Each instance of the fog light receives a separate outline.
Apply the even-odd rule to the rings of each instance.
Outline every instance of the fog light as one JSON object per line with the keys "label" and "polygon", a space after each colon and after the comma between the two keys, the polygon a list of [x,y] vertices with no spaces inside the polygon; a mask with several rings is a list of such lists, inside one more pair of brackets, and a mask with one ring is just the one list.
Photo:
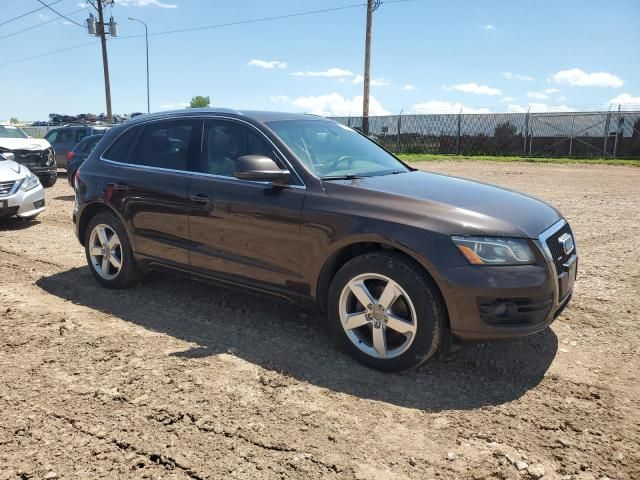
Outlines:
{"label": "fog light", "polygon": [[505,318],[513,315],[518,312],[518,308],[516,304],[509,302],[498,302],[495,306],[493,312],[495,316],[501,318]]}

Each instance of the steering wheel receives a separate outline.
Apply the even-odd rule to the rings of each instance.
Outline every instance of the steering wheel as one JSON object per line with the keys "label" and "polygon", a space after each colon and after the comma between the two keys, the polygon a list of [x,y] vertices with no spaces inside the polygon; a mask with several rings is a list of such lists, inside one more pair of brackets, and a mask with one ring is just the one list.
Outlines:
{"label": "steering wheel", "polygon": [[328,171],[332,171],[341,163],[345,161],[348,161],[347,168],[350,168],[353,161],[353,158],[349,155],[343,155],[339,157],[331,164],[331,165],[328,170]]}

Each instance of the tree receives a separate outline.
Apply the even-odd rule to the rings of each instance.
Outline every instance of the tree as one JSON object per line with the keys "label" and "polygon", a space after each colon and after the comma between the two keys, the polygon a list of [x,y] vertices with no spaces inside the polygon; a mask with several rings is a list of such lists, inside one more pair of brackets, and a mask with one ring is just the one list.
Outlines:
{"label": "tree", "polygon": [[498,150],[496,153],[503,155],[510,154],[508,153],[514,154],[513,150],[515,145],[515,141],[517,137],[517,127],[508,121],[506,121],[499,124],[495,127],[494,133],[495,145]]}
{"label": "tree", "polygon": [[205,96],[194,96],[191,100],[190,104],[190,108],[199,108],[206,107],[210,106],[210,98],[209,96],[203,97]]}
{"label": "tree", "polygon": [[19,123],[18,119],[16,117],[12,117],[11,119],[10,117],[10,122],[11,124],[15,124]]}

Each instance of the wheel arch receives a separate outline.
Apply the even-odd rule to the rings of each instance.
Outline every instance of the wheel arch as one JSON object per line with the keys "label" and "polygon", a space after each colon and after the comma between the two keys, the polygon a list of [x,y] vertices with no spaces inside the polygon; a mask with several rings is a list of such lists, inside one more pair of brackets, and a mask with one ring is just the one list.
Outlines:
{"label": "wheel arch", "polygon": [[353,258],[368,253],[379,251],[392,253],[399,256],[414,265],[428,277],[434,284],[447,313],[447,324],[449,328],[449,314],[447,305],[438,276],[433,274],[433,266],[424,261],[420,261],[416,253],[405,247],[390,242],[385,239],[373,238],[368,240],[354,240],[335,249],[325,262],[319,273],[316,284],[316,304],[321,313],[326,313],[327,309],[328,294],[331,282],[338,270]]}
{"label": "wheel arch", "polygon": [[126,225],[120,214],[114,209],[108,205],[102,202],[93,202],[84,207],[78,221],[78,236],[81,244],[84,245],[87,228],[92,218],[101,213],[110,213],[117,217],[120,222],[124,225]]}

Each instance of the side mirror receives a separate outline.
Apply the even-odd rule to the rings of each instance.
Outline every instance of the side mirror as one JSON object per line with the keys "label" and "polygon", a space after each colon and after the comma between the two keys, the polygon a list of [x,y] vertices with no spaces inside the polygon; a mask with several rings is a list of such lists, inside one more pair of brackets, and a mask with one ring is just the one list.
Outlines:
{"label": "side mirror", "polygon": [[247,155],[238,158],[236,164],[235,177],[239,179],[246,180],[270,182],[276,185],[281,185],[286,183],[290,177],[290,172],[285,169],[280,169],[271,158],[261,155]]}
{"label": "side mirror", "polygon": [[13,152],[2,152],[1,154],[0,152],[0,156],[4,157],[7,160],[15,160],[15,156]]}

